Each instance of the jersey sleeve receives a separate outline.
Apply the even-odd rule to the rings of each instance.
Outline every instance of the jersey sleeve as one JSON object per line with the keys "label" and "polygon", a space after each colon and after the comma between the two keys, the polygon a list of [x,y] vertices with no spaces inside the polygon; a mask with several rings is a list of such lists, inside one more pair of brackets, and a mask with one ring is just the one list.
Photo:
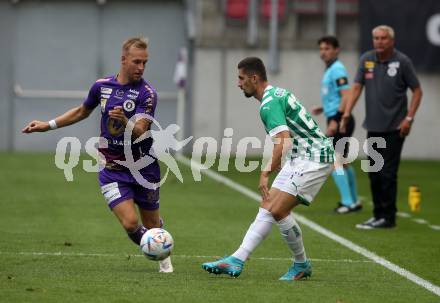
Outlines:
{"label": "jersey sleeve", "polygon": [[86,99],[84,100],[83,105],[89,109],[94,109],[100,103],[99,99],[100,95],[100,87],[99,82],[95,82],[90,89],[88,95]]}
{"label": "jersey sleeve", "polygon": [[136,109],[136,113],[139,113],[146,114],[154,118],[155,114],[155,111],[157,103],[157,92],[150,88],[146,90],[145,90],[144,94],[143,94],[138,98],[142,98],[140,100],[139,107],[138,105]]}
{"label": "jersey sleeve", "polygon": [[260,115],[266,130],[268,134],[272,137],[279,133],[283,131],[288,131],[289,129],[287,125],[285,114],[280,101],[277,99],[271,101],[266,104],[262,104],[260,111]]}
{"label": "jersey sleeve", "polygon": [[332,75],[332,81],[334,81],[335,86],[337,90],[338,91],[346,89],[349,89],[348,76],[348,75],[344,67],[341,66],[333,70]]}
{"label": "jersey sleeve", "polygon": [[410,59],[406,57],[404,61],[403,62],[403,77],[406,84],[412,89],[419,87],[420,85],[419,81],[416,75],[415,69]]}

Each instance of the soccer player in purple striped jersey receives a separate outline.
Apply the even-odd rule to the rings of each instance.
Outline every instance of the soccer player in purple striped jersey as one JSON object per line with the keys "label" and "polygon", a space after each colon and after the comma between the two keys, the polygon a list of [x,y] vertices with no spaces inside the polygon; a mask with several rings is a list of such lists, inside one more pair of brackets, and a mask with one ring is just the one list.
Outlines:
{"label": "soccer player in purple striped jersey", "polygon": [[[99,172],[99,181],[103,195],[109,207],[118,219],[132,241],[139,245],[142,237],[147,229],[162,226],[162,221],[159,214],[159,187],[146,188],[137,182],[127,167],[118,164],[119,161],[125,161],[124,146],[127,144],[131,145],[131,151],[135,161],[145,155],[151,156],[151,163],[140,171],[143,178],[152,184],[160,184],[160,171],[158,160],[149,152],[153,142],[151,137],[134,144],[134,140],[149,130],[152,120],[145,118],[138,119],[134,124],[132,134],[131,142],[124,142],[124,132],[127,124],[132,116],[139,113],[148,115],[153,120],[157,101],[157,94],[154,88],[142,78],[148,58],[148,43],[143,37],[134,37],[123,42],[119,74],[99,79],[93,84],[85,101],[79,106],[72,109],[50,121],[41,121],[35,120],[29,123],[21,132],[25,133],[42,132],[76,123],[88,117],[95,108],[100,105],[102,115],[101,122],[101,136],[107,143],[107,148],[99,148],[99,152],[105,157],[105,168]],[[159,272],[173,272],[172,261],[168,258],[160,262]],[[140,224],[136,206],[139,210],[142,224]]]}

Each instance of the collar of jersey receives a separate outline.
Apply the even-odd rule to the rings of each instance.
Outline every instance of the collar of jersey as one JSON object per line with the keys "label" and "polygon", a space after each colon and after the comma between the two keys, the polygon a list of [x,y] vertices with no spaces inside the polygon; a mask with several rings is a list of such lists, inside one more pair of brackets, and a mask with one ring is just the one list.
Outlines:
{"label": "collar of jersey", "polygon": [[386,64],[390,62],[391,61],[396,59],[396,55],[397,55],[396,49],[393,49],[393,52],[390,58],[389,58],[384,61],[379,61],[378,57],[376,52],[374,52],[374,57],[376,62]]}
{"label": "collar of jersey", "polygon": [[[274,87],[270,85],[269,85],[265,88],[264,92],[262,101],[268,93],[270,89],[271,90]],[[272,97],[270,97],[266,100],[261,102],[260,107],[260,108],[265,104],[272,100]]]}
{"label": "collar of jersey", "polygon": [[326,69],[330,68],[337,60],[338,62],[338,58],[335,58],[331,60],[327,63],[329,64],[326,64]]}
{"label": "collar of jersey", "polygon": [[267,90],[268,91],[274,87],[271,85],[269,85],[265,88],[264,92],[265,94]]}
{"label": "collar of jersey", "polygon": [[274,87],[272,85],[268,85],[265,89],[263,93],[263,100],[264,98],[268,93],[269,91],[270,90]]}
{"label": "collar of jersey", "polygon": [[142,77],[139,81],[133,82],[129,82],[125,84],[120,84],[117,79],[117,78],[119,74],[120,73],[113,75],[111,79],[113,81],[118,85],[122,87],[133,87],[133,88],[143,81],[143,79]]}

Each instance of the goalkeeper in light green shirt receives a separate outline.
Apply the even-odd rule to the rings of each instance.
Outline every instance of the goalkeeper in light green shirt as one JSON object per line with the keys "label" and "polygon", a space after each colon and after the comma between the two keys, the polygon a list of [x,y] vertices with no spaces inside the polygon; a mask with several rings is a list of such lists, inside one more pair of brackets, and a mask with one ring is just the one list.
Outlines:
{"label": "goalkeeper in light green shirt", "polygon": [[[249,256],[271,231],[272,225],[276,224],[291,251],[295,261],[288,270],[280,279],[288,281],[304,279],[311,276],[312,270],[310,261],[307,259],[302,238],[302,232],[291,212],[297,206],[301,204],[310,205],[313,199],[333,169],[333,159],[334,153],[332,143],[322,132],[305,108],[292,93],[284,89],[269,85],[264,64],[259,58],[249,57],[242,60],[238,65],[238,85],[243,91],[246,97],[254,97],[261,102],[260,107],[260,115],[267,133],[273,138],[274,148],[271,160],[261,174],[259,184],[259,188],[262,198],[258,214],[248,230],[241,245],[236,252],[231,255],[216,261],[202,264],[202,268],[213,274],[228,274],[234,277],[239,276]],[[279,168],[283,157],[287,152],[289,157],[277,175],[270,189],[268,185],[269,174]]]}

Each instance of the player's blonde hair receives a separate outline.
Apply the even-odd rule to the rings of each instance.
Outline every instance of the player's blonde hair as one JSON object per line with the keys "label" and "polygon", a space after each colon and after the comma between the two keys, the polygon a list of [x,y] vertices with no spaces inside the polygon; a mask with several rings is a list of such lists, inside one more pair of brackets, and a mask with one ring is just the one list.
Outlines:
{"label": "player's blonde hair", "polygon": [[144,37],[140,36],[138,37],[132,37],[124,41],[122,47],[122,52],[123,54],[127,54],[130,48],[133,47],[141,49],[147,49],[148,45],[148,39]]}
{"label": "player's blonde hair", "polygon": [[395,35],[394,30],[393,28],[387,25],[380,25],[373,28],[372,33],[373,36],[374,34],[374,32],[378,30],[382,30],[386,32],[387,32],[388,36],[392,39],[394,39]]}

